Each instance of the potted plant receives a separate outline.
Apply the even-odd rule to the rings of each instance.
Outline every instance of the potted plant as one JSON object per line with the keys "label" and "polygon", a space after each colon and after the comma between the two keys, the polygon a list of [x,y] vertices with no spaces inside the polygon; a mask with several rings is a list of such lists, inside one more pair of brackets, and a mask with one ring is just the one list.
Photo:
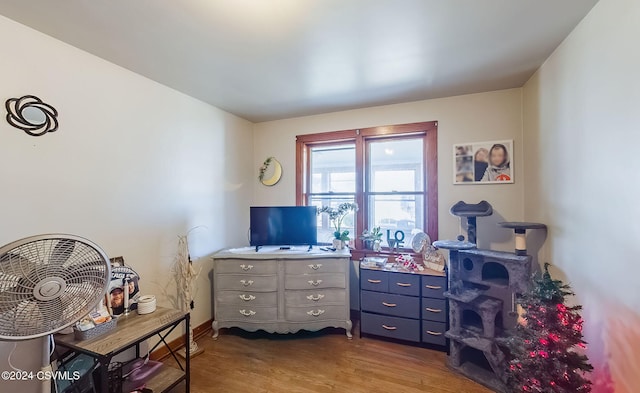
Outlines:
{"label": "potted plant", "polygon": [[370,231],[367,229],[364,230],[360,238],[364,243],[365,248],[369,249],[373,249],[375,252],[380,251],[382,238],[383,235],[380,226],[375,227]]}
{"label": "potted plant", "polygon": [[349,231],[347,230],[342,231],[341,229],[344,218],[351,212],[357,211],[358,207],[356,203],[348,203],[347,202],[339,204],[337,208],[328,206],[324,206],[318,210],[318,214],[327,214],[334,229],[333,247],[337,249],[343,249],[346,242],[350,241],[349,235]]}

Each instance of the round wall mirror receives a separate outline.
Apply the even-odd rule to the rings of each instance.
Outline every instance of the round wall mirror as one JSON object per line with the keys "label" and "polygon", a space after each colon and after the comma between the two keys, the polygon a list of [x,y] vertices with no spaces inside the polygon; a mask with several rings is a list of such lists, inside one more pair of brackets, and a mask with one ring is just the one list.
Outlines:
{"label": "round wall mirror", "polygon": [[36,125],[40,125],[45,123],[47,117],[44,111],[37,107],[33,106],[29,106],[24,108],[21,112],[22,116],[25,120],[31,124]]}
{"label": "round wall mirror", "polygon": [[264,161],[262,166],[260,169],[259,179],[262,184],[266,186],[273,186],[279,182],[282,176],[282,167],[279,161],[273,157],[269,157]]}

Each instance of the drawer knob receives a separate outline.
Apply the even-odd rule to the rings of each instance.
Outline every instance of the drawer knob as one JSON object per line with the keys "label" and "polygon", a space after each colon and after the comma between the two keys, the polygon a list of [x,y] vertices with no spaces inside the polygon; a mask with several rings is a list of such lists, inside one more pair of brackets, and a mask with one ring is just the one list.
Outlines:
{"label": "drawer knob", "polygon": [[443,334],[440,332],[435,332],[428,330],[427,329],[426,333],[434,336],[439,336]]}
{"label": "drawer knob", "polygon": [[313,286],[318,286],[321,282],[322,284],[322,280],[309,280],[308,283]]}
{"label": "drawer knob", "polygon": [[381,280],[368,279],[367,281],[370,283],[374,284],[378,284],[382,282]]}
{"label": "drawer knob", "polygon": [[322,266],[322,264],[311,264],[307,265],[313,270],[317,270],[321,268]]}
{"label": "drawer knob", "polygon": [[243,284],[242,285],[246,287],[251,285],[255,282],[252,280],[243,280],[245,279],[239,281]]}
{"label": "drawer knob", "polygon": [[317,317],[325,313],[325,310],[321,309],[317,309],[319,310],[313,310],[307,311],[307,314],[314,317]]}
{"label": "drawer knob", "polygon": [[413,285],[409,283],[401,283],[399,282],[395,284],[399,285],[397,286],[404,287],[410,287]]}
{"label": "drawer knob", "polygon": [[256,314],[256,312],[252,310],[246,310],[242,309],[238,311],[244,316],[248,317],[252,316]]}
{"label": "drawer knob", "polygon": [[309,295],[305,297],[309,300],[315,301],[318,301],[324,298],[326,296],[323,294],[318,294],[314,295]]}
{"label": "drawer knob", "polygon": [[397,327],[393,326],[388,326],[383,324],[382,327],[386,330],[391,330],[389,331],[397,330]]}
{"label": "drawer knob", "polygon": [[256,299],[257,298],[253,295],[250,295],[242,294],[238,296],[240,297],[239,298],[244,301],[251,301]]}
{"label": "drawer knob", "polygon": [[441,286],[425,285],[425,288],[435,290],[443,289],[442,288]]}
{"label": "drawer knob", "polygon": [[392,303],[382,302],[383,305],[387,307],[396,307],[397,305],[398,304]]}
{"label": "drawer knob", "polygon": [[254,266],[253,265],[249,265],[241,264],[240,267],[243,271],[247,271],[251,270]]}
{"label": "drawer knob", "polygon": [[439,313],[443,311],[440,309],[436,309],[427,307],[426,310],[427,311],[434,313]]}

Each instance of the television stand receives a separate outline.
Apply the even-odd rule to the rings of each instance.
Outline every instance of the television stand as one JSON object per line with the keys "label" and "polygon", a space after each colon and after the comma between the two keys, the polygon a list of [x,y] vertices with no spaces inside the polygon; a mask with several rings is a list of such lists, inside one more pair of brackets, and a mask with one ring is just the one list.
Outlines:
{"label": "television stand", "polygon": [[272,250],[268,248],[259,253],[253,253],[249,247],[248,252],[223,251],[214,255],[213,286],[214,320],[212,324],[213,338],[217,338],[220,328],[236,327],[249,331],[263,330],[272,333],[293,333],[300,330],[317,331],[327,327],[345,328],[347,338],[352,339],[352,323],[350,319],[349,277],[351,262],[351,255],[348,249],[331,252],[322,251],[318,248],[306,252],[302,249],[298,251],[282,252],[277,248]]}
{"label": "television stand", "polygon": [[262,249],[262,246],[257,245],[255,246],[255,250],[256,254],[258,252],[261,247]]}

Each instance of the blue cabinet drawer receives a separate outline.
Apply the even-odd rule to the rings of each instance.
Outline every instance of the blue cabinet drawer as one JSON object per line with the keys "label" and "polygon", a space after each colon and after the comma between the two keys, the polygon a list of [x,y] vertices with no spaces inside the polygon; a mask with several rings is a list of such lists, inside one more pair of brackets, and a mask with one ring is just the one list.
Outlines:
{"label": "blue cabinet drawer", "polygon": [[425,276],[427,275],[421,277],[422,295],[424,297],[428,297],[435,298],[444,299],[444,293],[446,289],[446,277],[434,276]]}
{"label": "blue cabinet drawer", "polygon": [[374,270],[363,269],[360,271],[361,275],[361,289],[366,290],[382,292],[388,292],[389,287],[388,284],[388,273],[386,272]]}
{"label": "blue cabinet drawer", "polygon": [[445,323],[441,322],[428,321],[422,320],[422,342],[432,344],[439,345],[443,346],[446,345],[446,336],[445,338],[446,327]]}
{"label": "blue cabinet drawer", "polygon": [[420,276],[411,274],[399,273],[389,273],[389,292],[397,294],[413,296],[420,296]]}
{"label": "blue cabinet drawer", "polygon": [[420,318],[420,298],[394,294],[368,291],[361,291],[361,310],[376,313],[418,319]]}
{"label": "blue cabinet drawer", "polygon": [[361,313],[361,332],[391,338],[416,342],[420,342],[420,321],[411,319],[372,314],[365,312]]}
{"label": "blue cabinet drawer", "polygon": [[442,299],[422,298],[422,319],[427,320],[442,322],[446,322],[446,300]]}

